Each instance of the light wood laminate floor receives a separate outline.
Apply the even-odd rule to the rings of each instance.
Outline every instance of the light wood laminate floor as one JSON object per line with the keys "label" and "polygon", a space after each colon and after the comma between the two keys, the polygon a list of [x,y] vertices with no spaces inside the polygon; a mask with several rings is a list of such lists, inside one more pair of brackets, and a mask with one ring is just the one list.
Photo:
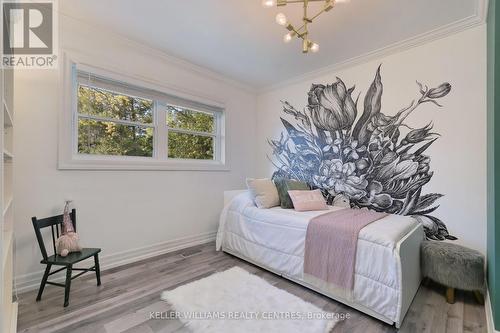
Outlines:
{"label": "light wood laminate floor", "polygon": [[[35,302],[36,290],[19,295],[18,332],[71,332],[114,333],[123,332],[132,333],[171,332],[184,333],[189,331],[179,320],[150,319],[149,311],[168,311],[171,307],[160,299],[161,292],[233,267],[238,266],[265,279],[272,284],[320,307],[326,311],[350,314],[350,319],[338,323],[332,332],[366,333],[397,332],[394,327],[383,323],[335,301],[225,253],[216,252],[214,242],[178,251],[102,272],[102,286],[97,287],[92,272],[72,281],[70,304],[67,308],[63,308],[64,289],[48,285],[40,302]],[[471,293],[457,292],[456,304],[446,304],[443,288],[431,283],[429,287],[421,285],[399,332],[448,332],[452,333],[467,332],[486,332],[486,323],[484,307],[476,303]]]}

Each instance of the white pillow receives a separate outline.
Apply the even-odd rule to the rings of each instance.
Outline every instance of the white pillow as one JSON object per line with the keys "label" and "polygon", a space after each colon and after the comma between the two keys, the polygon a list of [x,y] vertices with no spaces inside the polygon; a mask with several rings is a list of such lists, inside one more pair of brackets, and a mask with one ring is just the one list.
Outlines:
{"label": "white pillow", "polygon": [[269,208],[274,207],[280,205],[280,201],[277,189],[275,185],[271,179],[257,179],[247,178],[246,183],[255,203],[258,208]]}

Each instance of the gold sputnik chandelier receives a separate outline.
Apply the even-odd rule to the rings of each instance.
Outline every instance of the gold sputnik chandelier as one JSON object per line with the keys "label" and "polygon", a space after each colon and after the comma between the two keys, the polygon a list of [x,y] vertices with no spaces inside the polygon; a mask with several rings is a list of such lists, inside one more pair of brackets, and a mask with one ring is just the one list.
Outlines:
{"label": "gold sputnik chandelier", "polygon": [[[284,26],[289,32],[283,37],[284,42],[288,43],[295,37],[302,39],[302,53],[315,52],[319,52],[319,45],[309,39],[308,25],[312,23],[314,19],[315,19],[323,13],[331,10],[337,2],[346,2],[349,0],[262,0],[262,5],[267,8],[270,8],[275,6],[280,7],[286,6],[288,4],[303,4],[303,13],[302,24],[299,28],[291,24],[283,13],[278,13],[276,16],[276,22],[280,25]],[[316,14],[312,16],[308,16],[308,6],[310,2],[324,2],[323,8]]]}

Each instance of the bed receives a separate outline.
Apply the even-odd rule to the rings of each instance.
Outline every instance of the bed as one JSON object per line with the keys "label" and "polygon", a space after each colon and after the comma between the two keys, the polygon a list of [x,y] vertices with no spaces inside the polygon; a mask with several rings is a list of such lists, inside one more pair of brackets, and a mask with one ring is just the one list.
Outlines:
{"label": "bed", "polygon": [[420,244],[424,238],[423,228],[419,223],[410,217],[395,215],[389,215],[364,227],[359,233],[355,266],[354,287],[350,292],[333,288],[322,281],[312,279],[303,275],[304,248],[307,226],[310,220],[317,216],[339,208],[330,206],[328,211],[298,212],[292,209],[283,209],[278,207],[267,209],[260,209],[256,207],[248,191],[229,191],[224,193],[225,205],[221,215],[216,244],[217,249],[238,257],[345,304],[389,324],[394,325],[399,328],[417,291],[421,281],[420,264]]}

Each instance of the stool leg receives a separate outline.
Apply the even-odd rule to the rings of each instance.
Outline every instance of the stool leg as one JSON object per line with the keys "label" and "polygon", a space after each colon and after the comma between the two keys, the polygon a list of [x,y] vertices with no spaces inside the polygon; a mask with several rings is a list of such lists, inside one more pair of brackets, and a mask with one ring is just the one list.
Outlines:
{"label": "stool leg", "polygon": [[452,304],[456,303],[455,302],[455,289],[453,288],[447,288],[446,293],[446,299],[447,303]]}
{"label": "stool leg", "polygon": [[484,298],[481,292],[477,290],[473,291],[473,292],[476,300],[479,304],[484,305]]}

